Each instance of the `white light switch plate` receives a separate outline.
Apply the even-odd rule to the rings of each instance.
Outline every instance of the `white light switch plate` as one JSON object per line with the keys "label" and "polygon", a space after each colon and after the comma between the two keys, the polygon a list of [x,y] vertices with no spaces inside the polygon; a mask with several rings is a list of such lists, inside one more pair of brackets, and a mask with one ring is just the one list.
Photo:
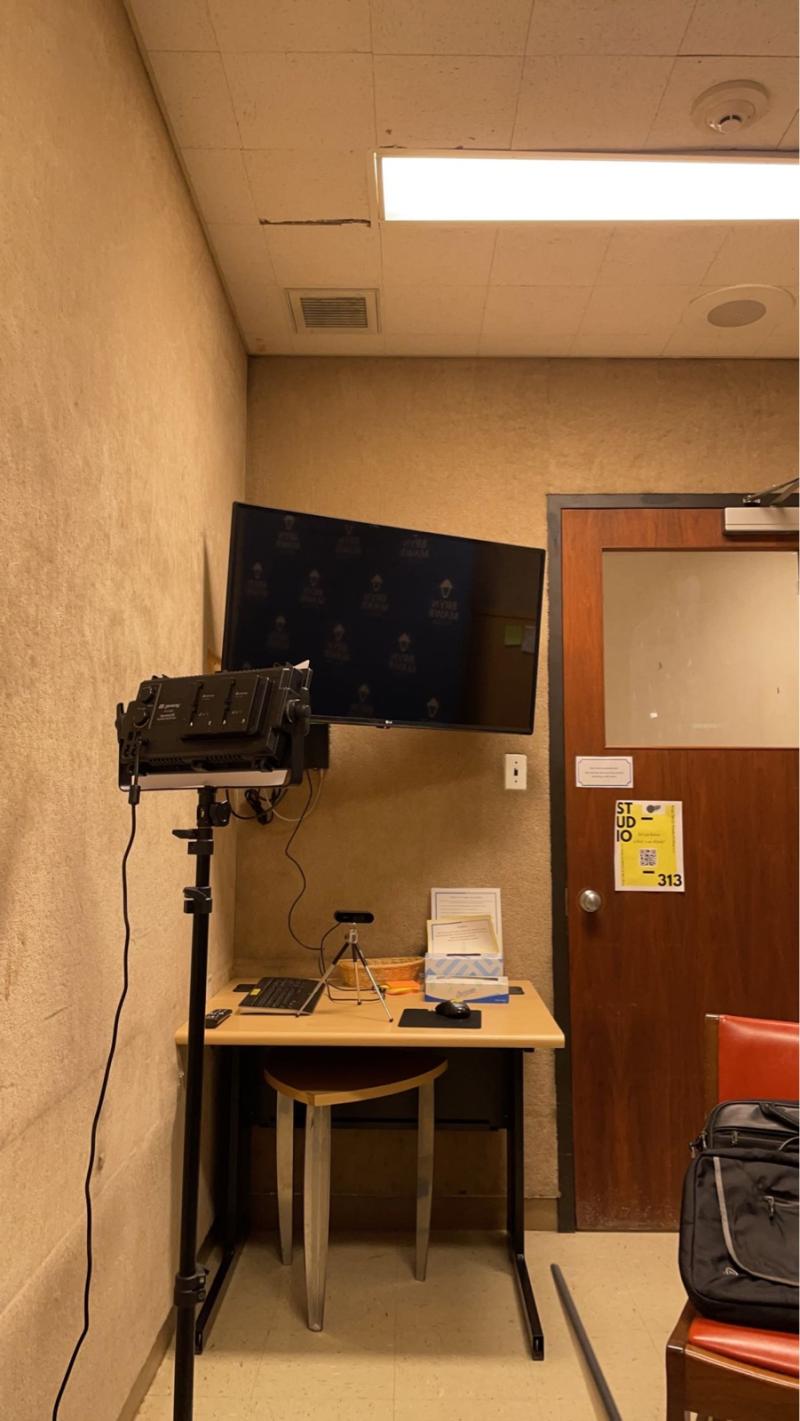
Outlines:
{"label": "white light switch plate", "polygon": [[505,764],[505,788],[509,790],[527,790],[527,756],[523,754],[506,754],[504,758]]}

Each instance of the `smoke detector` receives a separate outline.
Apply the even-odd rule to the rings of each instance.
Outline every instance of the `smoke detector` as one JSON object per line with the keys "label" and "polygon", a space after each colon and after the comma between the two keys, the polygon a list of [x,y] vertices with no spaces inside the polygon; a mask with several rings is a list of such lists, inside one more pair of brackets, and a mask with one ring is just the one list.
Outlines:
{"label": "smoke detector", "polygon": [[701,129],[709,129],[721,136],[731,138],[757,122],[768,110],[770,105],[769,94],[765,87],[754,81],[741,80],[721,83],[706,90],[695,102],[692,108],[692,120]]}

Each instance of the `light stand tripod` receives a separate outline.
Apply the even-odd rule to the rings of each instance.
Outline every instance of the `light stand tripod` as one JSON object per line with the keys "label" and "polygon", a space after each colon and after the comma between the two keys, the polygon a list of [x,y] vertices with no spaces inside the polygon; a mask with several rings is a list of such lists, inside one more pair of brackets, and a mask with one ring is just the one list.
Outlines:
{"label": "light stand tripod", "polygon": [[209,919],[212,909],[210,878],[210,858],[214,851],[213,831],[229,823],[230,804],[216,802],[216,789],[205,787],[198,790],[197,824],[193,829],[172,831],[175,837],[187,840],[187,852],[197,858],[195,885],[183,889],[184,912],[193,916],[190,992],[186,1073],[186,1093],[181,1208],[179,1267],[175,1278],[174,1303],[177,1309],[173,1415],[174,1421],[192,1421],[193,1407],[196,1305],[204,1300],[207,1270],[199,1266],[196,1255],[206,1001]]}
{"label": "light stand tripod", "polygon": [[[153,677],[141,683],[135,700],[117,706],[116,728],[119,751],[118,785],[135,803],[140,790],[198,790],[195,828],[172,831],[196,858],[195,884],[183,889],[184,911],[193,916],[191,972],[185,1086],[186,1090],[179,1260],[174,1289],[176,1328],[173,1421],[192,1421],[193,1404],[196,1307],[206,1296],[207,1271],[196,1261],[209,924],[212,907],[210,860],[214,850],[213,830],[229,824],[231,804],[216,802],[216,789],[271,787],[300,783],[303,773],[303,742],[310,722],[310,665],[299,666],[284,665],[187,677]],[[208,1303],[218,1295],[220,1273],[218,1269]]]}
{"label": "light stand tripod", "polygon": [[[344,942],[319,981],[315,982],[308,997],[298,1009],[296,1015],[300,1017],[314,997],[328,987],[329,980],[343,956],[349,952],[354,963],[357,998],[357,1005],[362,1004],[359,976],[359,967],[363,968],[390,1022],[394,1020],[386,1003],[384,995],[360,947],[358,939],[358,929],[355,922],[349,921]],[[336,914],[336,919],[347,923],[347,919],[344,915]],[[364,920],[372,921],[372,915],[363,915]]]}

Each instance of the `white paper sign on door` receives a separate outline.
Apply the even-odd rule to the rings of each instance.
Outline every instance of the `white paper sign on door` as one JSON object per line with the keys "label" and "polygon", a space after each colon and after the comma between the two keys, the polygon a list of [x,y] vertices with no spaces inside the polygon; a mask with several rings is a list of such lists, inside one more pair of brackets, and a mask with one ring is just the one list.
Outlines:
{"label": "white paper sign on door", "polygon": [[685,888],[681,801],[635,801],[618,799],[616,804],[614,838],[615,886],[616,891],[661,892],[683,893]]}
{"label": "white paper sign on door", "polygon": [[633,756],[576,756],[576,786],[584,788],[633,788]]}

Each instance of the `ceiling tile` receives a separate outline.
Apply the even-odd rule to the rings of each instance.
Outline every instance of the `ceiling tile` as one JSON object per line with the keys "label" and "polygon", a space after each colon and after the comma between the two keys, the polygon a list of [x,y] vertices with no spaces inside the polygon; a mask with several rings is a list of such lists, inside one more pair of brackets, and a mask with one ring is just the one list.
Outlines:
{"label": "ceiling tile", "polygon": [[209,17],[206,0],[126,0],[145,48],[151,50],[213,51],[218,49],[217,39]]}
{"label": "ceiling tile", "polygon": [[532,0],[461,0],[455,5],[452,0],[372,0],[372,21],[373,49],[376,54],[517,55],[524,53]]}
{"label": "ceiling tile", "polygon": [[701,283],[711,263],[723,244],[730,230],[728,224],[675,223],[620,224],[610,242],[597,278],[599,286],[659,285],[692,285]]}
{"label": "ceiling tile", "polygon": [[490,279],[492,285],[530,286],[563,285],[589,286],[594,283],[613,230],[611,225],[543,223],[526,228],[516,226],[500,227]]}
{"label": "ceiling tile", "polygon": [[760,323],[745,327],[721,329],[707,325],[704,329],[678,323],[663,349],[666,357],[699,357],[724,359],[741,358],[755,358],[759,348],[765,343],[765,333],[759,330]]}
{"label": "ceiling tile", "polygon": [[529,58],[525,63],[513,144],[514,149],[591,150],[616,149],[628,150],[642,146],[652,123],[673,62],[670,58],[597,56],[553,57]]}
{"label": "ceiling tile", "polygon": [[[776,147],[797,109],[797,65],[793,60],[780,58],[714,57],[685,58],[676,59],[653,124],[643,146],[648,149],[700,148],[719,149],[752,149]],[[767,88],[771,102],[768,112],[751,126],[738,133],[726,135],[707,129],[702,130],[695,125],[690,112],[695,100],[711,86],[742,79],[756,81]]]}
{"label": "ceiling tile", "polygon": [[387,355],[404,356],[428,356],[465,357],[478,355],[479,338],[477,333],[460,335],[450,334],[427,334],[417,333],[412,335],[404,334],[387,334],[385,338],[385,350]]}
{"label": "ceiling tile", "polygon": [[757,55],[796,56],[798,51],[798,13],[796,0],[727,0],[723,6],[716,0],[698,0],[680,48],[680,53],[698,55]]}
{"label": "ceiling tile", "polygon": [[503,148],[510,143],[520,83],[521,60],[512,58],[480,57],[416,57],[376,56],[374,61],[376,118],[379,145],[386,146]]}
{"label": "ceiling tile", "polygon": [[333,227],[278,227],[264,228],[269,252],[278,283],[285,286],[302,287],[376,287],[380,280],[380,252],[378,235],[375,230],[359,226]]}
{"label": "ceiling tile", "polygon": [[574,338],[572,334],[532,334],[482,335],[479,344],[479,352],[480,356],[501,357],[564,357],[570,354]]}
{"label": "ceiling tile", "polygon": [[789,222],[782,223],[738,223],[733,226],[715,260],[711,263],[702,280],[704,287],[746,283],[762,283],[785,286],[796,285],[798,278],[798,224]]}
{"label": "ceiling tile", "polygon": [[208,223],[208,230],[214,251],[225,271],[235,277],[252,278],[260,283],[275,284],[276,278],[271,263],[266,239],[263,231],[256,221],[247,224],[219,223]]}
{"label": "ceiling tile", "polygon": [[366,51],[370,50],[370,25],[369,0],[279,0],[209,0],[209,8],[221,50],[225,52]]}
{"label": "ceiling tile", "polygon": [[384,353],[385,341],[382,333],[328,332],[316,332],[293,336],[288,349],[288,353],[303,356],[360,356],[379,355]]}
{"label": "ceiling tile", "polygon": [[231,293],[240,327],[243,331],[257,331],[262,337],[271,339],[276,346],[282,349],[289,349],[294,335],[294,327],[285,292],[278,286],[266,286],[257,287],[250,283],[245,287],[237,286]]}
{"label": "ceiling tile", "polygon": [[335,220],[345,218],[368,219],[370,208],[367,181],[367,169],[364,151],[346,152],[306,150],[249,150],[243,156],[258,216],[271,221]]}
{"label": "ceiling tile", "polygon": [[292,148],[300,141],[304,147],[330,149],[369,148],[375,142],[371,64],[370,55],[340,53],[333,61],[329,54],[259,54],[225,54],[224,63],[245,149]]}
{"label": "ceiling tile", "polygon": [[256,355],[286,355],[315,356],[344,355],[353,356],[380,355],[384,353],[384,338],[382,334],[345,332],[336,333],[322,332],[299,335],[292,329],[279,335],[255,329],[245,332],[245,339],[249,353]]}
{"label": "ceiling tile", "polygon": [[799,353],[798,330],[797,319],[790,324],[776,327],[758,347],[758,356],[766,358],[797,358]]}
{"label": "ceiling tile", "polygon": [[178,144],[182,147],[209,148],[238,148],[241,141],[221,59],[218,53],[175,52],[159,51],[149,56],[157,86]]}
{"label": "ceiling tile", "polygon": [[789,289],[794,305],[791,315],[778,320],[770,331],[766,332],[763,341],[759,339],[758,356],[773,358],[797,358],[800,332],[798,325],[798,301],[800,297],[799,287],[795,286]]}
{"label": "ceiling tile", "polygon": [[253,221],[257,216],[241,152],[233,149],[195,149],[187,148],[182,150],[182,155],[199,208],[208,223],[245,223]]}
{"label": "ceiling tile", "polygon": [[384,286],[382,305],[382,326],[387,335],[406,334],[478,334],[486,296],[486,287],[436,286],[405,286]]}
{"label": "ceiling tile", "polygon": [[658,4],[643,4],[641,0],[617,0],[611,5],[608,0],[535,0],[527,52],[538,55],[577,54],[600,55],[669,55],[677,52],[694,4],[694,0],[666,0]]}
{"label": "ceiling tile", "polygon": [[409,285],[432,284],[475,286],[488,284],[497,229],[491,223],[468,227],[439,227],[426,223],[417,224],[385,223],[382,227],[383,279],[389,285]]}
{"label": "ceiling tile", "polygon": [[210,224],[207,228],[214,253],[235,307],[240,324],[244,330],[263,330],[265,321],[278,322],[278,330],[290,330],[287,302],[283,291],[278,287],[263,232],[257,223],[247,224]]}
{"label": "ceiling tile", "polygon": [[636,286],[596,287],[591,294],[581,325],[581,335],[640,335],[665,339],[680,319],[688,303],[696,293],[696,286]]}
{"label": "ceiling tile", "polygon": [[800,142],[800,131],[798,127],[798,113],[795,113],[782,137],[779,145],[780,149],[797,152]]}
{"label": "ceiling tile", "polygon": [[490,287],[488,293],[481,337],[504,341],[509,337],[530,338],[544,336],[574,334],[578,328],[590,294],[590,287],[567,286]]}
{"label": "ceiling tile", "polygon": [[576,335],[572,343],[571,355],[575,357],[640,358],[656,358],[660,356],[665,344],[665,335],[649,336],[645,334],[633,335],[597,335],[585,333]]}
{"label": "ceiling tile", "polygon": [[248,353],[252,355],[275,355],[287,353],[291,337],[262,336],[251,331],[244,331],[243,336]]}

